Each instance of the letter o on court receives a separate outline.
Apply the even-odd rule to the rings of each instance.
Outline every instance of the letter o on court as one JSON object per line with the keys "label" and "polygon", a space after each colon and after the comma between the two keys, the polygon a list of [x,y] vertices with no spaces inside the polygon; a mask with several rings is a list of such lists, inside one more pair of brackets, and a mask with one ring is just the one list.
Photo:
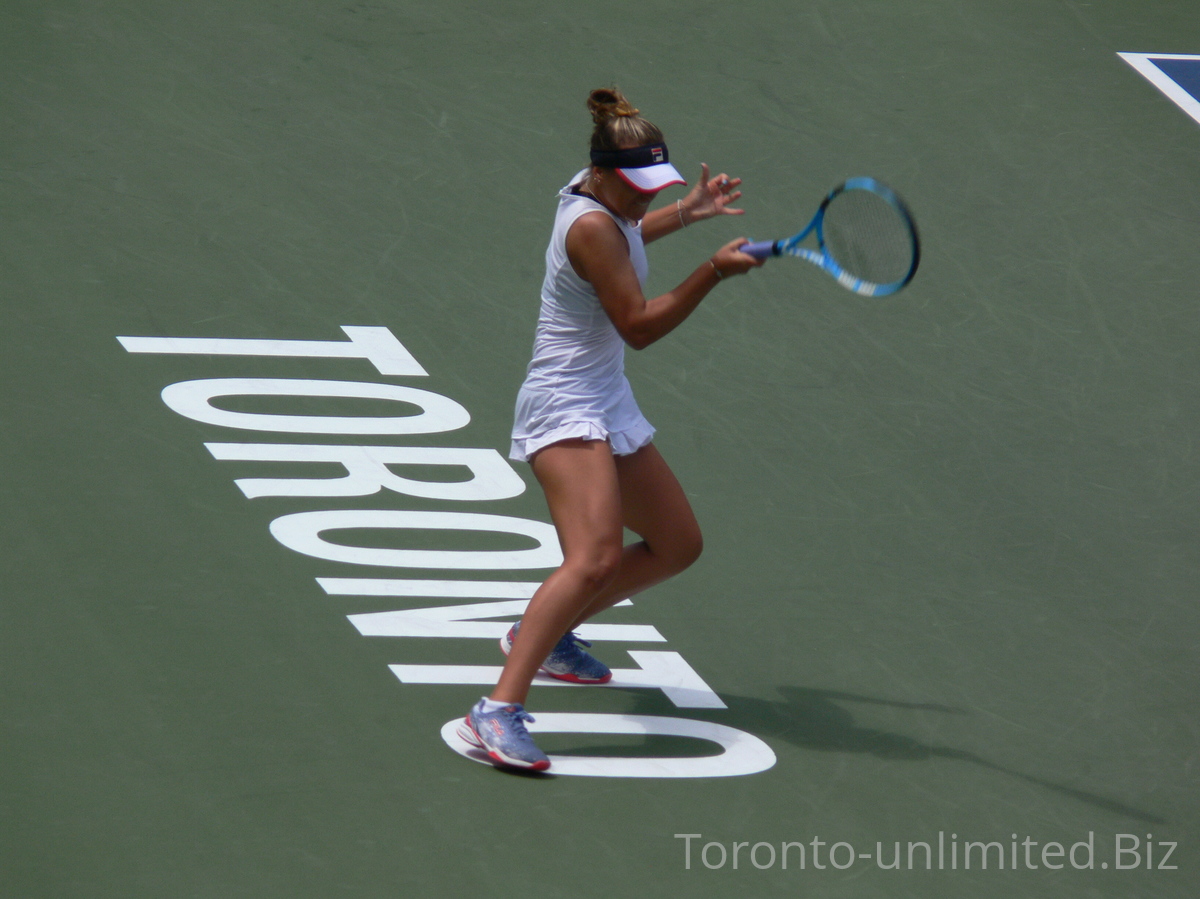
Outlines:
{"label": "letter o on court", "polygon": [[[471,417],[465,408],[453,400],[430,391],[399,385],[329,380],[232,378],[185,381],[170,385],[162,391],[162,399],[167,406],[179,414],[199,422],[237,429],[289,433],[367,435],[403,435],[437,433],[459,429],[469,423]],[[233,396],[320,397],[394,402],[419,408],[419,413],[388,417],[374,416],[312,416],[237,412],[218,408],[211,403],[215,399]]]}
{"label": "letter o on court", "polygon": [[[631,778],[705,778],[749,775],[770,769],[777,759],[769,746],[757,737],[732,727],[693,719],[663,716],[575,713],[539,713],[528,729],[535,735],[543,733],[624,734],[688,737],[712,742],[722,749],[718,754],[700,757],[658,757],[550,756],[552,764],[549,773],[555,775]],[[490,765],[486,756],[457,736],[457,727],[462,718],[456,718],[445,724],[440,732],[444,741],[459,754]]]}

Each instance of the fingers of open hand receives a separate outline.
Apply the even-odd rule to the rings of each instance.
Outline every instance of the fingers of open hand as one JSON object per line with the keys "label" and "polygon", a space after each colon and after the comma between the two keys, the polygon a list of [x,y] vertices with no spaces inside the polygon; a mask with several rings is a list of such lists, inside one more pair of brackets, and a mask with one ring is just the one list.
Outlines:
{"label": "fingers of open hand", "polygon": [[739,178],[733,178],[723,173],[709,181],[707,185],[709,193],[716,208],[719,212],[729,214],[743,214],[743,210],[729,208],[729,204],[736,202],[743,194],[738,188],[743,181]]}

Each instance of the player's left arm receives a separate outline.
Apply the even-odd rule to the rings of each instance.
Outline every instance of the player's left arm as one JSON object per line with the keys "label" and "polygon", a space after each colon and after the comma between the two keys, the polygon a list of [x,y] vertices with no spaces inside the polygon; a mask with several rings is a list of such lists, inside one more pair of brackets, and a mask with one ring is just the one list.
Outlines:
{"label": "player's left arm", "polygon": [[724,173],[710,179],[708,164],[703,164],[700,179],[683,199],[649,212],[642,221],[642,235],[644,243],[648,243],[702,220],[721,215],[744,215],[744,210],[730,206],[743,195],[738,188],[743,181],[739,178],[732,178]]}

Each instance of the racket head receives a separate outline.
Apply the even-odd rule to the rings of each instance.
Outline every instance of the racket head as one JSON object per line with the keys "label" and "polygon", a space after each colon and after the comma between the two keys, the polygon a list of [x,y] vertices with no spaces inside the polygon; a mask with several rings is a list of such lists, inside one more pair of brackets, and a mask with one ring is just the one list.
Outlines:
{"label": "racket head", "polygon": [[[782,243],[779,252],[810,259],[824,268],[843,286],[863,296],[886,296],[901,290],[914,278],[920,259],[920,243],[914,220],[905,203],[891,188],[873,178],[860,177],[849,179],[828,193],[823,201],[810,229]],[[799,242],[814,226],[819,252],[797,246]]]}

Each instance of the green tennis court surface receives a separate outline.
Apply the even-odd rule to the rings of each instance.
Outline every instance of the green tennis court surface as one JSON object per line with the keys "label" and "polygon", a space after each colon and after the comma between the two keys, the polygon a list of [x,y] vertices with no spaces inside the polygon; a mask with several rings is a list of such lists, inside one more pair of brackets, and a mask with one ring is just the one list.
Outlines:
{"label": "green tennis court surface", "polygon": [[[1045,2],[583,3],[6,3],[0,4],[0,261],[4,588],[0,606],[0,895],[7,897],[755,896],[1184,899],[1200,891],[1198,511],[1200,128],[1117,54],[1200,54],[1200,22],[1186,4]],[[553,561],[544,503],[526,468],[505,463],[512,402],[528,358],[555,192],[585,162],[587,90],[614,81],[667,135],[674,165],[693,178],[702,162],[745,179],[745,218],[707,223],[651,247],[651,292],[667,290],[726,240],[794,233],[827,189],[850,175],[878,176],[912,205],[926,249],[915,283],[884,302],[856,298],[810,266],[782,259],[719,287],[681,330],[627,363],[636,392],[706,531],[706,555],[685,575],[602,616],[595,652],[620,672],[611,688],[535,688],[529,703],[564,774],[509,775],[457,754],[441,737],[503,660],[495,640]]]}

